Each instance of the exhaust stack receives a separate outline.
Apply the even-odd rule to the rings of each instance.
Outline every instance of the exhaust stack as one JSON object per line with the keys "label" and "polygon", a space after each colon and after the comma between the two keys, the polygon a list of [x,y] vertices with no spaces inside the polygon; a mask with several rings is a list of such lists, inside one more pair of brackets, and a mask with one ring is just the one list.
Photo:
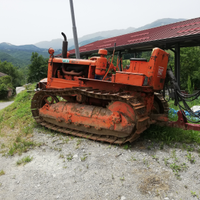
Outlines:
{"label": "exhaust stack", "polygon": [[73,6],[73,2],[74,1],[70,0],[70,4],[71,12],[72,23],[74,42],[75,48],[76,58],[79,59],[80,59],[80,55],[79,51],[78,40],[76,27],[75,22],[74,10]]}
{"label": "exhaust stack", "polygon": [[63,32],[60,33],[63,35],[64,39],[62,46],[62,58],[67,58],[68,42],[66,36]]}

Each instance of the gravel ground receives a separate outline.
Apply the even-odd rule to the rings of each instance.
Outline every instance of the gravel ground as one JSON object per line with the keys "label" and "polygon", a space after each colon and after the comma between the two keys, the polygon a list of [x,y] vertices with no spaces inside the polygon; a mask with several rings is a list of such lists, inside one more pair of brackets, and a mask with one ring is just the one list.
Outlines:
{"label": "gravel ground", "polygon": [[[200,159],[198,151],[192,149],[192,147],[185,147],[184,144],[177,144],[177,148],[157,143],[152,143],[151,141],[140,139],[128,146],[126,145],[122,147],[88,140],[74,137],[70,137],[59,134],[47,133],[35,128],[33,140],[37,142],[42,142],[41,146],[28,151],[20,156],[15,154],[13,157],[0,157],[0,171],[3,170],[6,174],[0,176],[0,200],[23,200],[27,199],[42,200],[60,199],[65,200],[88,200],[92,199],[97,200],[159,200],[159,199],[170,200],[174,199],[183,200],[199,199],[200,193]],[[34,159],[25,165],[16,165],[17,161],[26,156],[30,156]],[[176,174],[171,168],[178,169]]]}

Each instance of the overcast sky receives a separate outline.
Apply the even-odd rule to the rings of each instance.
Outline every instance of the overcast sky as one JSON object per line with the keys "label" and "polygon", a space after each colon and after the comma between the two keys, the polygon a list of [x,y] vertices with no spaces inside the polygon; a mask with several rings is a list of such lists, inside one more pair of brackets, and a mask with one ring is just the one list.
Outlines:
{"label": "overcast sky", "polygon": [[[147,24],[162,18],[184,18],[188,19],[200,17],[200,0],[168,0],[164,1],[158,0],[74,0],[74,6],[77,30],[78,32],[78,37],[93,33],[100,31],[118,29],[125,29],[129,27],[134,27],[136,28]],[[15,45],[32,44],[42,41],[49,41],[53,39],[62,38],[60,32],[64,31],[69,39],[73,37],[69,0],[0,0],[0,42],[7,42]]]}

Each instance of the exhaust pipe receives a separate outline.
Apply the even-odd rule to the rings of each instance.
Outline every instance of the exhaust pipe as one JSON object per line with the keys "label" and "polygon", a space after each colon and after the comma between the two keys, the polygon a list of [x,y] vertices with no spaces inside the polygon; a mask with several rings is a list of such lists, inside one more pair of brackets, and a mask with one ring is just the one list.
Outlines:
{"label": "exhaust pipe", "polygon": [[67,58],[67,57],[68,43],[66,35],[62,32],[61,33],[64,38],[64,40],[62,46],[62,58]]}
{"label": "exhaust pipe", "polygon": [[78,40],[76,27],[75,22],[74,10],[73,6],[73,2],[74,1],[70,0],[71,15],[72,20],[73,30],[74,42],[75,48],[76,58],[79,59],[80,59],[80,55],[79,51]]}

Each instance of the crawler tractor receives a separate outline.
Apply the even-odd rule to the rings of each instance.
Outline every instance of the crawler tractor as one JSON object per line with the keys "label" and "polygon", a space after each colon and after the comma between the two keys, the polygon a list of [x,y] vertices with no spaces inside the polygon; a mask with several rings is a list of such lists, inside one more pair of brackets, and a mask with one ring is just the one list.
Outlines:
{"label": "crawler tractor", "polygon": [[67,49],[67,45],[66,36],[62,33],[64,37],[63,48],[61,57],[54,57],[54,49],[49,49],[50,58],[48,64],[48,77],[38,83],[36,92],[31,103],[32,114],[37,123],[50,129],[76,136],[90,139],[98,141],[103,141],[116,144],[122,144],[128,142],[132,142],[138,138],[142,132],[146,130],[152,124],[159,123],[167,124],[171,126],[178,126],[185,129],[189,129],[200,130],[199,126],[188,124],[182,111],[178,122],[168,122],[168,105],[160,91],[163,90],[166,78],[166,74],[169,74],[171,83],[174,84],[175,91],[180,91],[171,72],[167,73],[168,57],[168,53],[158,48],[154,48],[149,61],[142,58],[130,58],[130,66],[123,69],[123,67],[118,67],[120,60],[119,58],[115,67],[113,63],[114,50],[111,60],[106,58],[107,50],[100,48],[98,52],[99,56],[95,56],[88,59],[78,59],[70,58]]}

